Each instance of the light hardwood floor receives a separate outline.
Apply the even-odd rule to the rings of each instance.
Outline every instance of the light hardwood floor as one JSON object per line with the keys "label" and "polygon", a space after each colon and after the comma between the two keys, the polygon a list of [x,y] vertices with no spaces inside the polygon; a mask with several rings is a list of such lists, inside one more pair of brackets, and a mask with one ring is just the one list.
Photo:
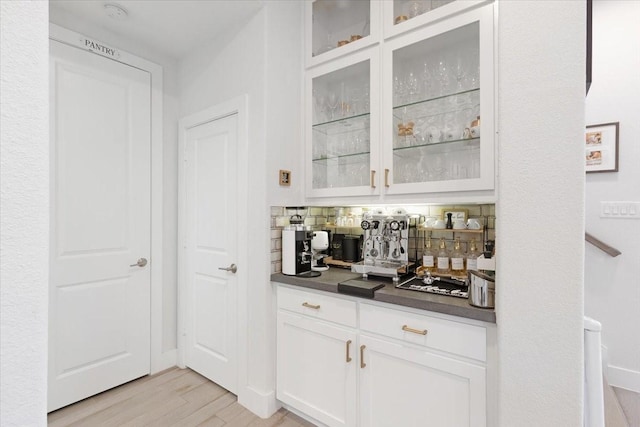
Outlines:
{"label": "light hardwood floor", "polygon": [[128,383],[48,414],[48,425],[52,427],[73,426],[85,427],[102,426],[155,426],[270,427],[313,427],[314,425],[282,408],[269,419],[262,419],[253,414],[237,403],[236,396],[189,369],[172,368],[152,376],[148,376]]}

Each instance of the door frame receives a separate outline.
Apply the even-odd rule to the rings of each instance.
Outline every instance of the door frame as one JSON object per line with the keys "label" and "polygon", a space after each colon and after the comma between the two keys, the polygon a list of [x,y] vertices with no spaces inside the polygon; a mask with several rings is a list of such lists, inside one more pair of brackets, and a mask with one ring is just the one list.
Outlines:
{"label": "door frame", "polygon": [[237,118],[237,158],[235,164],[237,180],[237,194],[238,226],[236,231],[237,245],[237,291],[236,304],[237,346],[236,350],[237,360],[237,394],[239,398],[245,395],[247,388],[247,300],[247,287],[249,259],[247,227],[240,225],[248,223],[248,162],[249,158],[248,145],[248,95],[244,94],[180,119],[178,127],[179,138],[178,153],[178,290],[178,354],[177,359],[179,367],[185,368],[187,318],[186,313],[187,308],[185,287],[187,282],[186,259],[186,207],[186,167],[187,131],[191,128],[236,114]]}
{"label": "door frame", "polygon": [[151,78],[151,152],[150,156],[151,168],[151,233],[150,246],[151,250],[150,259],[151,322],[150,351],[150,375],[176,365],[177,349],[173,349],[163,352],[163,289],[164,285],[163,264],[163,70],[161,66],[117,48],[113,48],[92,37],[79,33],[74,32],[54,24],[49,24],[49,39],[91,52],[96,54],[148,72]]}

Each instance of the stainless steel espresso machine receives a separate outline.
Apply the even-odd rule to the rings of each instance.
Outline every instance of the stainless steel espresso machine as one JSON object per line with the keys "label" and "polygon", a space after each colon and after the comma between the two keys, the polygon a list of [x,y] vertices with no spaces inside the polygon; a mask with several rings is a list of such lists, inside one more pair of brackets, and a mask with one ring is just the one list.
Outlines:
{"label": "stainless steel espresso machine", "polygon": [[365,213],[361,226],[364,231],[363,256],[363,261],[352,265],[352,271],[359,273],[366,279],[369,275],[391,277],[397,283],[400,275],[407,273],[409,268],[408,254],[409,217],[403,209],[398,208],[387,212],[383,211],[369,212]]}
{"label": "stainless steel espresso machine", "polygon": [[316,277],[321,274],[316,271],[311,271],[312,263],[312,259],[311,242],[314,234],[310,227],[299,224],[286,226],[283,230],[282,235],[282,273],[286,275],[291,275],[307,277]]}

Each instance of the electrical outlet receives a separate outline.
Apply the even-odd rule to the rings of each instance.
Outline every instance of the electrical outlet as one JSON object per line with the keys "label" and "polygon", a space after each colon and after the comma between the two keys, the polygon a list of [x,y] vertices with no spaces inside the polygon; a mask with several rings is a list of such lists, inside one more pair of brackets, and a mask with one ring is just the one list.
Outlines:
{"label": "electrical outlet", "polygon": [[610,218],[633,219],[640,219],[640,202],[632,202],[625,201],[621,202],[601,202],[601,209],[600,218]]}

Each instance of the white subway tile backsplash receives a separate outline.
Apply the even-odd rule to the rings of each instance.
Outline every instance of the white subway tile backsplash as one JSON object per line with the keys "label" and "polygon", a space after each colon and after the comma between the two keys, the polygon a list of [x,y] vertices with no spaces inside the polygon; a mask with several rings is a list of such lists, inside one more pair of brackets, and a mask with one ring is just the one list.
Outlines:
{"label": "white subway tile backsplash", "polygon": [[[289,225],[289,219],[291,215],[300,214],[305,218],[305,225],[309,226],[314,230],[321,230],[330,225],[335,224],[336,212],[340,209],[340,215],[360,215],[370,208],[309,207],[311,208],[288,209],[284,207],[271,207],[271,241],[270,245],[271,267],[272,273],[281,273],[282,227]],[[413,227],[430,218],[442,219],[442,213],[447,210],[464,209],[468,212],[468,218],[479,218],[481,223],[487,227],[486,238],[490,240],[495,239],[495,205],[491,204],[473,205],[404,206],[408,213],[415,216],[410,221]],[[484,234],[459,233],[453,234],[451,230],[431,231],[432,244],[436,247],[441,237],[445,239],[448,249],[452,249],[454,237],[459,237],[464,251],[468,251],[471,238],[475,238],[478,245],[481,250]],[[426,232],[411,228],[409,241],[406,247],[409,254],[410,260],[421,260],[425,241],[428,236]],[[356,235],[364,234],[358,223],[351,227],[329,228],[334,233]]]}

